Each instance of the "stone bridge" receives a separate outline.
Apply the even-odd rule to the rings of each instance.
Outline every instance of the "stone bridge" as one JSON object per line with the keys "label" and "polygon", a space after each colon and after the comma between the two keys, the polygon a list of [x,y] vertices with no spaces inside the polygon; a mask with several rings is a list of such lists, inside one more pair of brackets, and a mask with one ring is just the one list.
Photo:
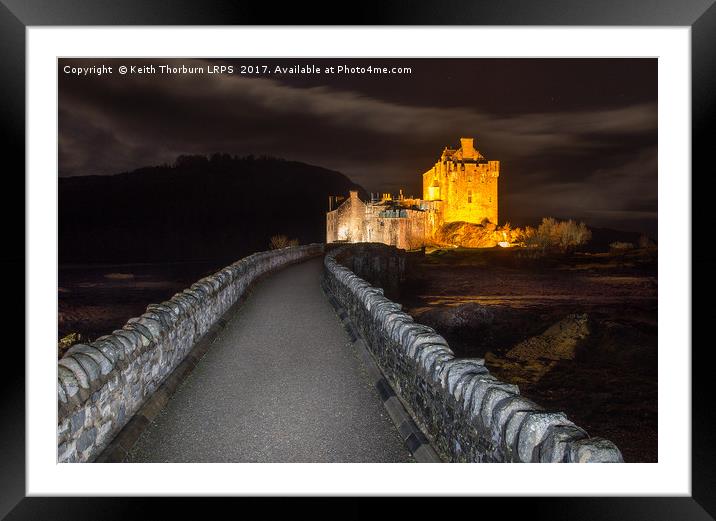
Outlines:
{"label": "stone bridge", "polygon": [[[386,257],[370,258],[370,249],[347,245],[325,251],[324,245],[315,244],[253,254],[201,280],[164,303],[149,305],[145,314],[129,320],[124,327],[87,345],[74,345],[58,363],[58,462],[621,462],[620,450],[608,440],[591,437],[560,412],[548,411],[520,396],[518,388],[490,376],[481,359],[456,359],[445,340],[431,328],[414,322],[382,289],[402,272],[400,251],[394,250]],[[373,286],[356,272],[375,282]]]}

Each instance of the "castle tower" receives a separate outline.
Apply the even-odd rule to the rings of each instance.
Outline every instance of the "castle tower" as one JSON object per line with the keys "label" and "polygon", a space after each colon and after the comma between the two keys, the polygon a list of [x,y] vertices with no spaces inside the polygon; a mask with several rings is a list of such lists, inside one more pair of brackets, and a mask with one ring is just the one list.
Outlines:
{"label": "castle tower", "polygon": [[462,137],[460,141],[460,149],[445,148],[436,164],[429,170],[423,174],[423,199],[430,201],[440,201],[443,222],[463,221],[478,224],[486,219],[496,224],[498,223],[498,191],[499,161],[488,161],[474,146],[474,138]]}

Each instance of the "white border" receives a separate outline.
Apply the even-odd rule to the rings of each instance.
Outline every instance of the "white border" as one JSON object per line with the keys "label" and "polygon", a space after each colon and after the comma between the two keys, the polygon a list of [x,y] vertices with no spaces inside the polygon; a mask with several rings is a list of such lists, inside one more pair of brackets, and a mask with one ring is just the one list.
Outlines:
{"label": "white border", "polygon": [[[690,28],[578,28],[462,27],[440,28],[110,28],[28,27],[27,109],[27,262],[27,495],[123,495],[332,494],[621,495],[690,495],[690,166]],[[659,315],[659,464],[610,465],[498,465],[457,464],[447,465],[356,464],[56,464],[56,456],[56,266],[56,209],[57,135],[56,60],[58,56],[137,57],[513,57],[659,57],[659,246],[660,252]]]}

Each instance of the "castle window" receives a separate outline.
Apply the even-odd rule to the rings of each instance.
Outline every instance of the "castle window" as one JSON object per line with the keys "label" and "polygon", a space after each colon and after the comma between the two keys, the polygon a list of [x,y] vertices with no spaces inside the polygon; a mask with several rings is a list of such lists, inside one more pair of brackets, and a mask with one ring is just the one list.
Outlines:
{"label": "castle window", "polygon": [[470,190],[468,190],[468,201],[466,202],[471,203],[472,203],[472,191]]}
{"label": "castle window", "polygon": [[471,183],[472,181],[472,175],[468,175],[467,180],[467,182]]}

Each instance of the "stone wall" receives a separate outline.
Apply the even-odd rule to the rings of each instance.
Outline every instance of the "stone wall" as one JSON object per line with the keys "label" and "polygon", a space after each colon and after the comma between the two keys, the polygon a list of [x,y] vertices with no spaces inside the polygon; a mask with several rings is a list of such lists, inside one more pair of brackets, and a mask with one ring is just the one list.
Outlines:
{"label": "stone wall", "polygon": [[383,289],[386,297],[393,299],[399,299],[402,285],[405,279],[406,263],[406,254],[404,250],[378,243],[360,243],[347,248],[343,248],[336,256],[336,260],[364,280]]}
{"label": "stone wall", "polygon": [[79,344],[72,347],[58,362],[58,462],[91,462],[107,445],[216,321],[241,297],[252,282],[262,275],[296,261],[321,254],[324,245],[313,244],[253,254],[201,280],[161,304],[151,304],[142,316],[130,319],[124,327],[87,345]]}
{"label": "stone wall", "polygon": [[[349,197],[337,208],[326,213],[326,243],[338,242],[349,243],[378,242],[404,249],[416,249],[424,246],[433,229],[428,227],[440,220],[436,216],[439,203],[424,203],[419,200],[403,200],[383,202],[364,202],[359,199],[357,191],[351,191]],[[425,209],[417,209],[411,206],[421,206]]]}
{"label": "stone wall", "polygon": [[350,255],[350,245],[330,250],[325,257],[324,285],[344,308],[386,377],[443,459],[455,462],[623,462],[619,449],[611,441],[591,437],[567,418],[564,413],[547,411],[519,394],[517,386],[500,381],[490,374],[482,359],[460,359],[455,357],[444,338],[429,327],[417,323],[395,303],[385,297],[381,288],[374,287],[337,261],[337,256]]}

